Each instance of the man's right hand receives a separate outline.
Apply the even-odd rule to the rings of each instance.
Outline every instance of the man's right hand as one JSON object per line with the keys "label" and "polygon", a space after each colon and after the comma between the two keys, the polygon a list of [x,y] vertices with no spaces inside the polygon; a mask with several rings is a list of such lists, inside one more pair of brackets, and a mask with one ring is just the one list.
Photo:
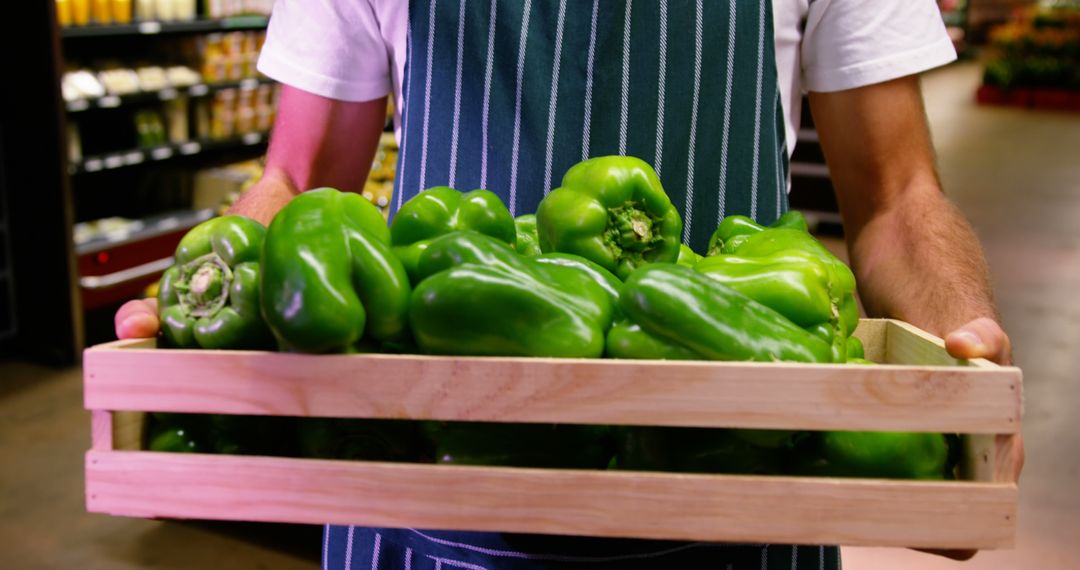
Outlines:
{"label": "man's right hand", "polygon": [[[386,119],[386,97],[364,102],[352,102],[333,100],[284,85],[268,151],[263,177],[240,197],[228,213],[245,215],[267,226],[278,211],[302,190],[331,186],[343,191],[361,192],[376,152]],[[130,300],[120,308],[114,318],[116,336],[121,339],[154,338],[159,330],[156,299]]]}
{"label": "man's right hand", "polygon": [[118,339],[152,338],[158,335],[159,327],[159,320],[157,314],[157,298],[148,298],[150,299],[133,300],[126,302],[118,311],[114,318],[115,330]]}

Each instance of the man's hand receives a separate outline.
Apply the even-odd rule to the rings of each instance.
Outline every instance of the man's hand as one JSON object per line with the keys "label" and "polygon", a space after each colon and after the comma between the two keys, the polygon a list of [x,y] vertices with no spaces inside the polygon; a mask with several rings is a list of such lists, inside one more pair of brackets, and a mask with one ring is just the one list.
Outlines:
{"label": "man's hand", "polygon": [[[290,86],[282,86],[282,94],[268,152],[264,176],[244,193],[228,213],[244,215],[268,226],[273,217],[290,199],[301,191],[324,186],[331,186],[344,191],[361,192],[368,174],[386,119],[386,97],[364,102],[338,101],[312,94]],[[158,334],[157,299],[129,301],[120,308],[114,318],[115,332],[119,339],[152,338]]]}
{"label": "man's hand", "polygon": [[997,322],[989,318],[984,317],[976,319],[949,333],[945,338],[945,346],[951,356],[964,359],[981,358],[1003,365],[1008,365],[1012,364],[1011,345],[1008,337]]}
{"label": "man's hand", "polygon": [[159,328],[159,320],[157,314],[157,298],[128,301],[120,308],[114,318],[115,329],[117,338],[122,339],[153,338],[157,335]]}
{"label": "man's hand", "polygon": [[[906,77],[883,83],[834,93],[810,93],[810,101],[822,147],[827,158],[847,236],[848,247],[863,303],[869,314],[897,318],[944,337],[947,351],[956,358],[985,358],[1004,365],[1012,362],[1010,341],[997,322],[987,266],[976,235],[959,210],[942,193],[935,170],[933,154],[917,77]],[[976,550],[919,550],[957,560],[967,560],[976,554]],[[1014,446],[1018,479],[1023,460],[1022,442]]]}

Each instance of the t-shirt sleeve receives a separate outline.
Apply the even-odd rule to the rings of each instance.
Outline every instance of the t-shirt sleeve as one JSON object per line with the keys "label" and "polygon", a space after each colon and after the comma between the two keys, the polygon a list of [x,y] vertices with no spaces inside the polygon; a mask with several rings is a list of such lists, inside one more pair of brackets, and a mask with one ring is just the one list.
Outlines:
{"label": "t-shirt sleeve", "polygon": [[366,0],[276,0],[269,24],[266,38],[257,66],[260,72],[279,82],[325,97],[348,101],[366,101],[380,98],[390,93],[392,87],[388,51],[379,29],[379,23],[370,2]]}
{"label": "t-shirt sleeve", "polygon": [[939,10],[933,0],[812,0],[809,5],[802,47],[803,86],[807,91],[828,92],[864,86],[922,72],[956,60],[956,52],[946,30]]}

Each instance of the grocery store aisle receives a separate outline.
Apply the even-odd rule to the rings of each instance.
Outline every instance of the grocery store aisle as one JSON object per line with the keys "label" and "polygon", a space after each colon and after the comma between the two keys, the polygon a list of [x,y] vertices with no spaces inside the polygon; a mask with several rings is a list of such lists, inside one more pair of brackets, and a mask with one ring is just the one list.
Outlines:
{"label": "grocery store aisle", "polygon": [[1004,324],[1014,343],[1015,362],[1025,370],[1025,442],[1027,457],[1022,479],[1018,537],[1015,550],[981,553],[964,565],[912,551],[877,549],[844,549],[844,567],[850,570],[871,570],[959,568],[970,570],[1017,568],[1074,568],[1080,552],[1080,493],[1075,492],[1080,469],[1080,357],[1080,251],[1080,191],[1080,115],[975,106],[972,98],[981,73],[979,65],[965,62],[928,75],[924,81],[929,117],[939,158],[941,177],[947,193],[969,217],[986,248]]}
{"label": "grocery store aisle", "polygon": [[[1006,327],[1014,339],[1017,361],[1025,370],[1027,467],[1023,475],[1019,540],[1015,550],[983,553],[964,565],[909,550],[844,548],[845,568],[858,570],[925,569],[1068,568],[1080,555],[1080,495],[1074,491],[1080,468],[1080,416],[1074,413],[1080,398],[1080,302],[1074,292],[1080,289],[1080,183],[1080,167],[1075,156],[1080,144],[1080,116],[976,107],[971,100],[980,70],[974,64],[960,64],[927,76],[925,84],[944,186],[973,222],[986,246]],[[82,410],[81,372],[0,362],[0,536],[5,569],[88,567],[98,569],[156,568],[315,568],[319,561],[319,529],[166,522],[107,517],[84,513],[82,457],[89,444],[89,414]]]}

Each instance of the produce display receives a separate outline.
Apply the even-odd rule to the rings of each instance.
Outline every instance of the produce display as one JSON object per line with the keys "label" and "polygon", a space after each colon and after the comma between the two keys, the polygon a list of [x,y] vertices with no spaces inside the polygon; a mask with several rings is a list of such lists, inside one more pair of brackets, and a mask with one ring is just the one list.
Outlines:
{"label": "produce display", "polygon": [[1068,2],[1051,5],[1040,5],[1017,10],[1010,21],[991,30],[989,46],[982,83],[977,95],[979,102],[1080,111],[1080,6]]}
{"label": "produce display", "polygon": [[[236,215],[212,219],[194,228],[182,242],[159,293],[164,345],[224,349],[266,348],[309,353],[391,352],[438,355],[789,362],[868,365],[861,342],[852,334],[859,320],[852,271],[811,235],[801,214],[788,212],[767,228],[742,215],[722,219],[703,257],[679,241],[682,223],[650,165],[632,157],[599,157],[574,165],[533,214],[513,218],[498,196],[486,190],[429,189],[403,204],[389,227],[378,209],[359,195],[321,187],[292,199],[266,228]],[[633,427],[287,418],[251,418],[154,414],[148,447],[164,451],[219,451],[223,449],[313,457],[515,466],[942,479],[952,477],[949,439],[943,434]],[[258,443],[267,438],[279,443],[272,450]]]}

